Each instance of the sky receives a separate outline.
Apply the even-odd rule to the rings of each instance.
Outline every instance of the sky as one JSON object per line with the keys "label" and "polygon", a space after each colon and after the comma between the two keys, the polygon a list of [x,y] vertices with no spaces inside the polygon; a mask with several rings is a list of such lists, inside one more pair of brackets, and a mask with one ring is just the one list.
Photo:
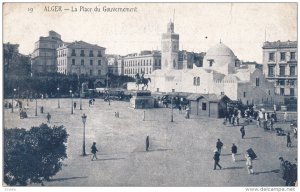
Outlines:
{"label": "sky", "polygon": [[[16,43],[20,45],[19,51],[24,54],[29,54],[33,52],[34,44],[38,40],[40,36],[48,36],[48,31],[53,30],[57,32],[61,35],[63,41],[69,42],[82,40],[92,44],[96,44],[106,48],[106,53],[123,55],[148,50],[161,49],[161,36],[167,29],[167,24],[170,20],[174,21],[175,28],[175,32],[180,35],[180,49],[197,52],[205,52],[220,41],[232,49],[236,56],[241,60],[262,62],[262,46],[264,41],[278,41],[297,40],[297,3],[5,3],[3,6],[3,42]],[[128,8],[137,8],[135,12],[104,12],[103,7]],[[45,6],[62,6],[62,12],[49,12],[45,11]],[[78,11],[81,5],[87,8],[92,8],[91,12]],[[101,12],[94,12],[95,7],[100,8]],[[77,7],[77,12],[71,12],[76,9]],[[64,9],[71,9],[65,12]]]}

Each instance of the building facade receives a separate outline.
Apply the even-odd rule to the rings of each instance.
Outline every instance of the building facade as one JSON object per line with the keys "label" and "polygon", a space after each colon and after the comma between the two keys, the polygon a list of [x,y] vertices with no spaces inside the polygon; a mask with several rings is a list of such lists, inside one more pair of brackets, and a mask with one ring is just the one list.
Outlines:
{"label": "building facade", "polygon": [[[238,100],[245,104],[275,103],[274,96],[275,96],[274,87],[264,76],[262,70],[258,69],[253,65],[241,65],[241,62],[231,49],[223,43],[219,42],[208,50],[203,59],[203,67],[199,67],[194,64],[192,68],[188,67],[179,68],[176,60],[173,54],[176,49],[162,51],[162,58],[166,58],[166,62],[162,59],[163,68],[155,70],[152,74],[144,75],[151,78],[149,89],[153,92],[162,92],[166,93],[175,92],[179,92],[205,94],[225,95],[232,100]],[[173,31],[174,26],[169,23],[168,26],[168,32]],[[127,89],[136,89],[135,84],[129,85]],[[166,40],[163,34],[162,43],[163,45]],[[180,39],[177,35],[175,39]],[[174,45],[178,45],[176,41]],[[168,59],[172,56],[172,60]],[[166,54],[170,56],[163,56]]]}
{"label": "building facade", "polygon": [[282,96],[287,97],[297,97],[297,41],[286,41],[284,42],[278,41],[274,42],[265,42],[262,47],[263,51],[263,70],[265,75],[267,79],[274,83],[275,89],[275,93]]}
{"label": "building facade", "polygon": [[[139,53],[141,54],[133,53],[135,54],[130,54],[119,59],[118,63],[119,67],[122,63],[123,61],[124,69],[124,75],[134,77],[137,73],[141,74],[143,73],[147,75],[158,69],[161,69],[161,53],[158,51],[143,51]],[[121,68],[119,71],[122,70]]]}
{"label": "building facade", "polygon": [[119,75],[118,65],[118,61],[119,55],[106,55],[106,56],[107,61],[108,73],[115,75]]}
{"label": "building facade", "polygon": [[38,41],[35,43],[35,47],[33,52],[31,56],[31,69],[32,75],[34,75],[40,73],[53,73],[57,71],[57,54],[56,50],[63,42],[60,35],[54,31],[49,31],[49,35],[46,37],[40,37]]}
{"label": "building facade", "polygon": [[57,48],[57,59],[58,67],[57,72],[64,74],[75,74],[79,75],[98,76],[104,76],[107,72],[107,61],[105,55],[105,48],[101,47],[97,45],[90,44],[83,41],[76,41],[72,43],[65,43],[61,45],[61,46]]}

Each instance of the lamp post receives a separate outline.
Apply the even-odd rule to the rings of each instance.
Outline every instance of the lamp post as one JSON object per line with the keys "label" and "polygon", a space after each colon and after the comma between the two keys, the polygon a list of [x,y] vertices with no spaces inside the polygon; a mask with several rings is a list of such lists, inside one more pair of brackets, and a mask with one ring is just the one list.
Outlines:
{"label": "lamp post", "polygon": [[82,156],[86,156],[85,145],[85,125],[87,117],[84,113],[82,117],[83,129],[83,144],[82,148],[83,146],[82,151]]}
{"label": "lamp post", "polygon": [[11,110],[12,114],[14,111],[13,110],[14,106],[13,101],[15,97],[16,89],[15,88],[13,89],[14,93],[13,91],[12,102],[12,112]]}
{"label": "lamp post", "polygon": [[60,88],[58,87],[57,86],[57,90],[58,104],[58,108],[60,108],[60,103],[59,96],[59,92]]}
{"label": "lamp post", "polygon": [[36,93],[35,98],[36,103],[35,108],[35,116],[37,116],[37,95]]}
{"label": "lamp post", "polygon": [[171,122],[173,122],[173,95],[171,98]]}
{"label": "lamp post", "polygon": [[72,90],[68,91],[70,92],[71,98],[71,114],[73,114],[73,99]]}

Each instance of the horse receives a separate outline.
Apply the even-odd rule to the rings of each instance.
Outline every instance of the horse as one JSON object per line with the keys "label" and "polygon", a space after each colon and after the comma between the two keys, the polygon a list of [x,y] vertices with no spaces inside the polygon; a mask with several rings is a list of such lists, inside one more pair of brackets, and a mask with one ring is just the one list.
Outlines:
{"label": "horse", "polygon": [[137,74],[135,75],[136,79],[136,85],[138,88],[139,91],[139,85],[142,84],[143,84],[142,88],[143,90],[146,85],[146,91],[148,87],[148,83],[151,82],[151,78],[144,78],[142,75],[140,78],[139,74]]}

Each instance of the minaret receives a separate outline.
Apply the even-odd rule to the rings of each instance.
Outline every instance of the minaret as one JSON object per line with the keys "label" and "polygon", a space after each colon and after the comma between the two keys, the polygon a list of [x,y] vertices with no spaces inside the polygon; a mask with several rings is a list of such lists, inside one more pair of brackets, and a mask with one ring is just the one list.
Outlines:
{"label": "minaret", "polygon": [[174,69],[178,69],[178,60],[179,40],[179,34],[176,34],[174,31],[174,23],[170,21],[167,26],[167,33],[163,33],[162,36],[162,61],[161,59],[162,65],[162,70]]}

